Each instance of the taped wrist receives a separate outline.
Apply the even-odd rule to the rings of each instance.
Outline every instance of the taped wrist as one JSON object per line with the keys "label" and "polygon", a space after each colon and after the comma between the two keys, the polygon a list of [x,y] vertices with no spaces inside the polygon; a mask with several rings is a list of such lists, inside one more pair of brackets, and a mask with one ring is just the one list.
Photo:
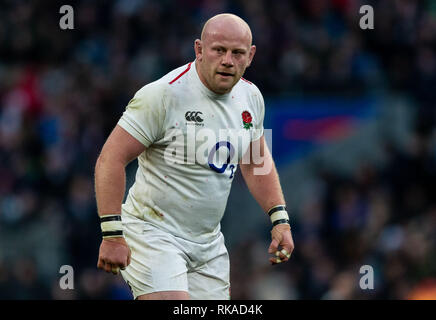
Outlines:
{"label": "taped wrist", "polygon": [[286,206],[284,205],[276,205],[268,210],[268,214],[273,225],[273,227],[279,224],[289,224],[289,218],[288,214],[286,210]]}
{"label": "taped wrist", "polygon": [[115,215],[105,215],[100,217],[100,223],[102,234],[103,239],[109,238],[122,237],[123,237],[123,228],[121,220],[121,215],[117,214],[113,214]]}

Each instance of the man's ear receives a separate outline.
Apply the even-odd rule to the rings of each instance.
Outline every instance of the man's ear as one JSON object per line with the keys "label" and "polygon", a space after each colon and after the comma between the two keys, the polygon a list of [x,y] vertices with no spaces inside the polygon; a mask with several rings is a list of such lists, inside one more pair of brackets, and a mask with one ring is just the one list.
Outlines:
{"label": "man's ear", "polygon": [[252,45],[250,49],[248,63],[247,67],[249,67],[250,66],[256,51],[256,46],[254,45]]}
{"label": "man's ear", "polygon": [[194,43],[194,47],[196,58],[199,61],[203,60],[202,59],[202,53],[203,49],[202,47],[202,43],[200,39],[196,39]]}

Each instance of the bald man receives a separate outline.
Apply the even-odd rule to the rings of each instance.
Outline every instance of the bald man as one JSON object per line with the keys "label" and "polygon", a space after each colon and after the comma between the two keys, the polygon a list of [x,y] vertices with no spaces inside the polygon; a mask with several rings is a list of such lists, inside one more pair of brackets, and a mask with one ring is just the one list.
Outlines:
{"label": "bald man", "polygon": [[[206,21],[199,39],[194,42],[196,59],[140,89],[129,102],[125,111],[104,145],[95,167],[95,191],[103,238],[97,264],[98,268],[117,274],[119,271],[131,289],[135,299],[230,299],[229,258],[220,226],[235,173],[239,167],[250,191],[271,220],[272,226],[269,262],[276,265],[289,259],[294,246],[284,199],[277,173],[263,135],[264,102],[257,86],[241,77],[251,63],[256,51],[249,26],[240,18],[231,14],[220,14]],[[135,182],[129,191],[126,201],[122,203],[125,190],[125,166],[137,157],[138,165]]]}

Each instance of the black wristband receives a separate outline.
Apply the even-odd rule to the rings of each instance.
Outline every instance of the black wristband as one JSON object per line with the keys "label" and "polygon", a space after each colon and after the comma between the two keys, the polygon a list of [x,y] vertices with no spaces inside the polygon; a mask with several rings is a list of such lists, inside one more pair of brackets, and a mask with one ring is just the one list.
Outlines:
{"label": "black wristband", "polygon": [[273,225],[273,227],[279,224],[289,224],[289,220],[287,219],[282,219],[274,221],[272,225]]}
{"label": "black wristband", "polygon": [[115,221],[121,221],[121,215],[104,215],[106,216],[101,216],[100,219],[101,224],[102,222]]}
{"label": "black wristband", "polygon": [[286,208],[286,206],[278,206],[274,207],[268,211],[268,215],[271,216],[274,212],[281,211],[287,211]]}
{"label": "black wristband", "polygon": [[114,237],[123,236],[123,232],[122,230],[119,230],[115,231],[108,231],[102,232],[102,236],[103,238],[108,237]]}
{"label": "black wristband", "polygon": [[109,215],[105,215],[100,217],[100,222],[102,234],[103,239],[108,238],[119,237],[123,237],[123,231],[122,219],[120,214],[113,214]]}

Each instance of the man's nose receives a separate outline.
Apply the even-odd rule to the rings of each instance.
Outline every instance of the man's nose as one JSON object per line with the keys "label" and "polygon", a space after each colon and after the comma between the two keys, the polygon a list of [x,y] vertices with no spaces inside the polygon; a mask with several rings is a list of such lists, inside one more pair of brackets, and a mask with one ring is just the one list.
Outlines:
{"label": "man's nose", "polygon": [[222,64],[229,67],[233,66],[232,53],[232,52],[228,50],[223,57]]}

